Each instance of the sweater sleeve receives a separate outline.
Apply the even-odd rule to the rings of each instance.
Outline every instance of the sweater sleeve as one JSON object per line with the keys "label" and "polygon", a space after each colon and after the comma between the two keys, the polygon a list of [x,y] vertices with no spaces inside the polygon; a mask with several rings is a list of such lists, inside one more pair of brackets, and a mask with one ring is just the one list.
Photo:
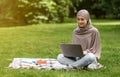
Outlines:
{"label": "sweater sleeve", "polygon": [[97,58],[99,59],[101,55],[101,47],[100,38],[100,34],[98,30],[97,29],[93,31],[91,44],[92,44],[90,49],[89,50],[93,53],[94,53]]}

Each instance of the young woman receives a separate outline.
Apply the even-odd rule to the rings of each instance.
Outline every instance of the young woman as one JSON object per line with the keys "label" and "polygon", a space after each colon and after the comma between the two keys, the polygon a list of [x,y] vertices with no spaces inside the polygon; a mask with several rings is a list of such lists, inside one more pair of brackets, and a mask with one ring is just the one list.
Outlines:
{"label": "young woman", "polygon": [[78,26],[75,30],[74,28],[73,35],[73,44],[80,44],[82,46],[84,55],[86,55],[81,58],[79,57],[66,57],[62,54],[59,54],[57,58],[58,61],[62,64],[67,65],[71,67],[79,67],[83,68],[85,67],[92,68],[96,69],[100,67],[99,66],[98,62],[97,62],[101,55],[101,49],[100,40],[100,36],[99,32],[91,23],[90,15],[88,11],[84,9],[79,11],[78,10],[77,16],[77,20]]}

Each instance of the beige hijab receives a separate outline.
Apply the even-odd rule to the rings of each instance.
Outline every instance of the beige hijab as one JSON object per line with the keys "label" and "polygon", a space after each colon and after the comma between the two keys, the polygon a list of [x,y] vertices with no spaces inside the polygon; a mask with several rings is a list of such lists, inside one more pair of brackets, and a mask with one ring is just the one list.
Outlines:
{"label": "beige hijab", "polygon": [[100,40],[100,36],[99,32],[96,28],[92,26],[90,16],[88,11],[83,9],[84,10],[80,10],[77,14],[77,16],[81,16],[85,17],[85,18],[88,22],[88,23],[85,28],[80,28],[79,26],[74,30],[73,35],[73,44],[80,44],[82,46],[83,50],[83,51],[88,50],[94,54],[95,54],[95,55],[99,60],[101,52]]}

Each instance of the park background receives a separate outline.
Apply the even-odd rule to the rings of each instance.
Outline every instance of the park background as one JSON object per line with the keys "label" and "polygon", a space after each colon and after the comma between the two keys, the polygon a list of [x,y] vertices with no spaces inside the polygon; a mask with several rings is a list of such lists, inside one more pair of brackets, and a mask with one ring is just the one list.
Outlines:
{"label": "park background", "polygon": [[[1,0],[0,3],[0,59],[1,57],[0,64],[0,77],[91,77],[119,77],[120,73],[120,56],[119,58],[120,52],[120,39],[119,41],[120,35],[120,0]],[[24,57],[29,58],[56,58],[59,53],[61,53],[61,51],[59,45],[62,43],[71,43],[72,39],[72,33],[73,29],[77,27],[76,18],[76,14],[79,9],[86,9],[90,12],[93,25],[99,29],[101,36],[102,52],[102,56],[100,60],[100,63],[107,67],[97,70],[76,70],[72,71],[58,70],[54,70],[48,71],[50,70],[22,69],[14,69],[8,68],[9,64],[12,62],[13,58],[19,57],[22,58]]]}
{"label": "park background", "polygon": [[11,26],[15,24],[16,25],[23,25],[30,24],[46,23],[61,23],[65,22],[65,18],[75,18],[76,16],[77,11],[81,9],[87,9],[90,13],[92,18],[101,19],[99,18],[106,19],[120,19],[120,1],[118,0],[85,0],[1,0],[0,3],[0,22],[1,26],[6,25],[7,25]]}

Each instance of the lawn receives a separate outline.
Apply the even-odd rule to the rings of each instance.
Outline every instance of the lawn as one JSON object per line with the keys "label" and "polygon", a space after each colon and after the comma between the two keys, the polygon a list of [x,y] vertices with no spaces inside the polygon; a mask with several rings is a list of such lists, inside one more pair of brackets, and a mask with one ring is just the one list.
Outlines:
{"label": "lawn", "polygon": [[0,59],[1,57],[0,64],[0,77],[119,77],[120,75],[120,39],[120,21],[116,20],[112,21],[113,20],[94,20],[92,21],[94,25],[94,26],[98,28],[100,32],[101,36],[102,50],[102,56],[100,60],[100,64],[101,63],[107,67],[97,70],[76,70],[72,71],[58,70],[54,70],[48,71],[48,70],[24,69],[12,69],[8,68],[9,63],[13,60],[13,58],[19,57],[22,58],[56,58],[56,57],[61,51],[59,45],[59,44],[64,43],[71,43],[72,39],[72,32],[75,27],[76,27],[76,23],[74,22],[70,23],[56,24],[46,24],[30,25],[26,26],[8,27],[1,27],[0,30]]}

